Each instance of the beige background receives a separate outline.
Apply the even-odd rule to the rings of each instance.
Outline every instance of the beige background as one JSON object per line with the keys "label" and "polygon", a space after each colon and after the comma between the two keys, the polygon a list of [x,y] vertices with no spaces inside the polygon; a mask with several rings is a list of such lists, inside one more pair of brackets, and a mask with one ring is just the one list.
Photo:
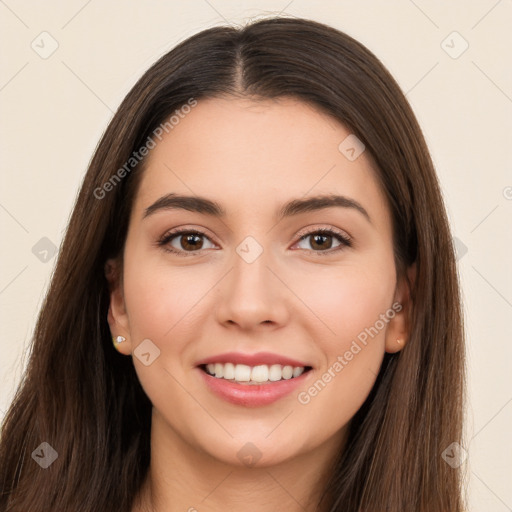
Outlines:
{"label": "beige background", "polygon": [[[85,0],[36,2],[7,0],[0,2],[2,46],[0,89],[2,167],[0,197],[0,223],[2,238],[0,285],[1,329],[0,346],[0,416],[7,408],[26,362],[26,351],[40,305],[56,259],[40,251],[51,243],[58,247],[78,188],[93,150],[117,106],[136,80],[160,56],[191,34],[218,24],[235,23],[278,12],[325,22],[357,38],[378,56],[397,79],[419,119],[437,167],[459,251],[459,268],[465,301],[468,348],[469,398],[466,450],[470,511],[501,512],[512,511],[512,445],[510,434],[512,415],[512,350],[510,321],[512,317],[512,154],[512,68],[510,64],[512,7],[511,0],[489,0],[458,2],[408,0],[388,2],[368,1],[245,0],[241,1],[215,0],[132,2]],[[466,41],[469,46],[460,56]]]}

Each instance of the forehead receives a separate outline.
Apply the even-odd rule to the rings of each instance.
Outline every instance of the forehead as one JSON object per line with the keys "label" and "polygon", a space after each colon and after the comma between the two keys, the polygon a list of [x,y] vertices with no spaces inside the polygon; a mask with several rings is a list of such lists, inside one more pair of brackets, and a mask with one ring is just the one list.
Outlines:
{"label": "forehead", "polygon": [[265,205],[283,202],[291,197],[323,193],[336,193],[354,196],[385,208],[383,196],[376,179],[371,157],[364,152],[352,162],[340,150],[340,144],[352,134],[345,126],[330,116],[303,102],[290,98],[258,100],[226,98],[211,98],[200,101],[169,130],[149,153],[137,196],[138,210],[164,194],[172,191],[214,197],[220,202],[243,208],[262,209]]}

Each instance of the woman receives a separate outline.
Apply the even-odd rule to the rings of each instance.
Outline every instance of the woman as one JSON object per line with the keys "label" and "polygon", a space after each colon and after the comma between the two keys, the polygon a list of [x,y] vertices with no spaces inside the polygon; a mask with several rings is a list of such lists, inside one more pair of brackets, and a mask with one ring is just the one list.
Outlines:
{"label": "woman", "polygon": [[382,511],[455,512],[463,510],[460,465],[455,459],[461,442],[464,380],[463,333],[456,267],[448,223],[435,172],[420,128],[399,87],[377,58],[358,42],[331,27],[307,20],[274,18],[240,28],[212,28],[187,39],[153,65],[131,90],[109,125],[93,157],[75,205],[48,294],[38,320],[28,369],[4,421],[0,449],[1,510],[150,511],[245,509],[250,510]]}

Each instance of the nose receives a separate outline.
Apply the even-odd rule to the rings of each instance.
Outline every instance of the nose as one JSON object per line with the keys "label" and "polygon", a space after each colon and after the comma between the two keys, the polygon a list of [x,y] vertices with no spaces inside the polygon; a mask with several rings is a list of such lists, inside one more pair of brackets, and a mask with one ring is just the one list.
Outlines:
{"label": "nose", "polygon": [[290,292],[279,278],[275,277],[277,273],[272,263],[265,250],[264,251],[255,261],[249,263],[235,253],[232,260],[233,266],[231,270],[219,284],[219,294],[216,312],[218,322],[226,326],[231,326],[235,325],[244,330],[266,330],[283,326],[289,320]]}

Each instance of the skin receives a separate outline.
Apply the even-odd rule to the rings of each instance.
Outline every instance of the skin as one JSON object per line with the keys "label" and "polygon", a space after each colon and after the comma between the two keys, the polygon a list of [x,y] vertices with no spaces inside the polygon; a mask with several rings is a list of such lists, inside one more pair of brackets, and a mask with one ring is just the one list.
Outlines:
{"label": "skin", "polygon": [[[108,261],[111,300],[108,318],[112,334],[126,337],[117,350],[132,357],[138,377],[153,406],[150,471],[133,510],[178,511],[218,511],[240,507],[247,512],[281,509],[291,511],[312,510],[330,464],[343,447],[349,423],[372,389],[385,352],[397,352],[407,343],[409,291],[404,279],[397,276],[393,254],[390,210],[377,180],[371,157],[366,152],[351,162],[337,148],[351,132],[329,116],[296,99],[263,100],[218,98],[200,101],[151,151],[133,207],[122,261]],[[229,351],[250,353],[269,351],[308,362],[313,368],[300,391],[307,391],[349,348],[359,334],[374,323],[398,301],[403,307],[308,404],[300,403],[295,392],[272,404],[254,408],[227,403],[207,389],[195,364],[202,358]],[[276,220],[276,212],[288,200],[333,193],[343,195],[361,203],[372,221],[353,208],[333,207]],[[204,196],[221,204],[227,213],[224,218],[178,209],[161,210],[143,219],[144,211],[163,195],[170,193]],[[194,250],[180,234],[167,244],[186,255],[169,253],[155,243],[168,231],[181,226],[206,233]],[[161,353],[148,367],[132,354],[143,339],[150,339]],[[235,250],[247,236],[252,236],[264,251],[249,265]],[[335,252],[340,243],[334,236],[316,245],[314,235],[319,228],[334,228],[349,236],[353,244]],[[236,454],[249,442],[256,446],[261,458],[250,468]],[[306,230],[311,236],[299,240]]]}

